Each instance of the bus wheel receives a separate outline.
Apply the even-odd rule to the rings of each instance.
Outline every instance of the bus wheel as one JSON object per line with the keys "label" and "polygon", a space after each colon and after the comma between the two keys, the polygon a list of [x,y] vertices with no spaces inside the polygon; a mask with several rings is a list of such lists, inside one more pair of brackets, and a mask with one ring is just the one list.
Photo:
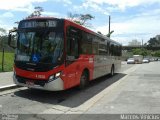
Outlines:
{"label": "bus wheel", "polygon": [[112,64],[111,71],[110,75],[113,76],[114,76],[114,66]]}
{"label": "bus wheel", "polygon": [[88,77],[89,79],[88,74],[86,71],[84,71],[81,76],[80,81],[79,89],[80,88],[81,89],[85,88],[88,84],[89,80]]}

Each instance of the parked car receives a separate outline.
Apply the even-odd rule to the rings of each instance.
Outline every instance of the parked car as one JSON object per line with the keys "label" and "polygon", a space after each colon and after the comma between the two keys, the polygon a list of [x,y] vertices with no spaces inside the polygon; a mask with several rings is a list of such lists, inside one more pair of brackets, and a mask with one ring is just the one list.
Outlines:
{"label": "parked car", "polygon": [[135,59],[133,58],[128,58],[127,60],[127,64],[135,64]]}
{"label": "parked car", "polygon": [[156,61],[158,61],[158,58],[153,59]]}
{"label": "parked car", "polygon": [[149,58],[144,58],[143,61],[143,63],[149,63],[150,62]]}
{"label": "parked car", "polygon": [[150,58],[150,62],[153,62],[155,60],[152,58]]}

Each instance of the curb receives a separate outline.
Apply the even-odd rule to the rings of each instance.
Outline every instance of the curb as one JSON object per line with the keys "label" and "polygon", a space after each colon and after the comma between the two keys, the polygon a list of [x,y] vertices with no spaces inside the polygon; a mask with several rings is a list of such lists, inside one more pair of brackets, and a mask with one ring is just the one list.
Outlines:
{"label": "curb", "polygon": [[13,89],[21,87],[22,86],[15,85],[17,84],[11,84],[13,85],[9,85],[0,87],[0,92],[11,89]]}

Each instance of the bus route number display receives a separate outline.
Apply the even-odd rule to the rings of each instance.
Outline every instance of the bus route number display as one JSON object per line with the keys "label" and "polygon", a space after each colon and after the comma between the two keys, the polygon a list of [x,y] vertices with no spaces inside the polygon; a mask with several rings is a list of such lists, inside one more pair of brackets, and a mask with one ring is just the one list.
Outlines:
{"label": "bus route number display", "polygon": [[20,28],[31,28],[44,27],[57,27],[57,21],[49,20],[47,21],[24,21],[20,24]]}

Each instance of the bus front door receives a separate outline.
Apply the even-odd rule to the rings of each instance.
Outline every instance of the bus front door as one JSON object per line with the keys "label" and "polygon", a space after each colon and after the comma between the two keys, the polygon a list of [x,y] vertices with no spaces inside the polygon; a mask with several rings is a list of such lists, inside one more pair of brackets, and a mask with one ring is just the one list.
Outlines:
{"label": "bus front door", "polygon": [[79,65],[78,62],[79,54],[78,47],[79,49],[78,42],[78,38],[73,34],[68,37],[67,38],[67,47],[66,62],[66,69],[67,75],[66,73],[67,77],[67,87],[72,87],[78,84],[79,82],[77,78],[78,78],[77,73],[78,75],[78,71],[77,69]]}

